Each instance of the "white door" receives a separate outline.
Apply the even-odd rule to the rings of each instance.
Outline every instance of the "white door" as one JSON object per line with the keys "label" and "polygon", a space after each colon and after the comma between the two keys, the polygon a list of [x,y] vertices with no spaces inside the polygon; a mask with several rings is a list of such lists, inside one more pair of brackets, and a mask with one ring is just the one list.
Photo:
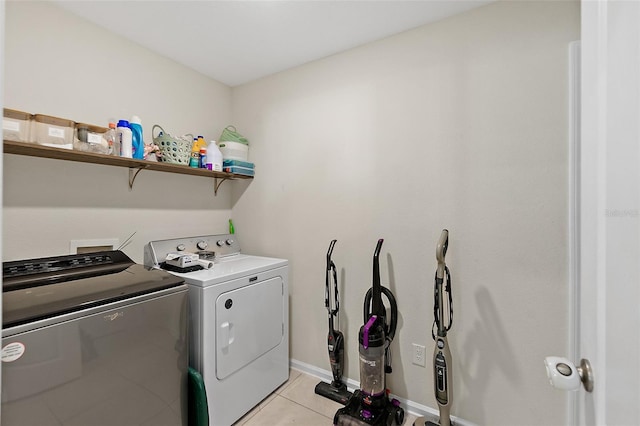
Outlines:
{"label": "white door", "polygon": [[636,0],[582,0],[582,73],[581,150],[579,236],[580,242],[578,347],[576,357],[590,359],[595,378],[593,392],[589,393],[582,389],[577,393],[576,424],[599,425],[640,425],[640,143],[640,2]]}

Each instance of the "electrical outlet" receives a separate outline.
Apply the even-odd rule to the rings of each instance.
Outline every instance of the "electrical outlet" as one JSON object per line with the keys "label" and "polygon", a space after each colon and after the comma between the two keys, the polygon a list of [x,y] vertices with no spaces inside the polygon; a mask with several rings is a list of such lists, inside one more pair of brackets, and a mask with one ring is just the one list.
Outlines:
{"label": "electrical outlet", "polygon": [[412,343],[413,351],[412,363],[419,366],[425,367],[426,363],[426,350],[425,346],[416,344],[417,343]]}

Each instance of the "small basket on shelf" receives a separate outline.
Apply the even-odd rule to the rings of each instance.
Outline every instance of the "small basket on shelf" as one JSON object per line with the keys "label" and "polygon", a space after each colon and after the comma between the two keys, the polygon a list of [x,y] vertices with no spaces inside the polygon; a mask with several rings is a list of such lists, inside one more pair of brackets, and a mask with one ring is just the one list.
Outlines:
{"label": "small basket on shelf", "polygon": [[235,127],[229,124],[223,131],[219,139],[220,142],[235,142],[247,145],[250,143],[245,137],[238,133]]}
{"label": "small basket on shelf", "polygon": [[[162,154],[162,160],[168,163],[184,165],[188,165],[190,157],[193,140],[193,136],[188,134],[181,137],[174,137],[164,131],[164,130],[161,126],[156,124],[152,129],[153,142],[159,147]],[[157,136],[155,135],[157,127],[160,131]],[[187,139],[188,135],[191,138]]]}
{"label": "small basket on shelf", "polygon": [[249,142],[245,137],[238,133],[235,127],[230,125],[225,128],[220,136],[218,146],[225,160],[231,160],[248,161],[249,147]]}

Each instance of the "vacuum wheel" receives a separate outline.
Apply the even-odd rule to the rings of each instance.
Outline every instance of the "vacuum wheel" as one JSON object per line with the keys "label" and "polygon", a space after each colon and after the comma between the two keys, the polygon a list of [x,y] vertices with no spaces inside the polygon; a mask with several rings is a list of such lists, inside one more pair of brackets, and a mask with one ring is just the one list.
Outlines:
{"label": "vacuum wheel", "polygon": [[395,420],[397,425],[403,425],[404,419],[404,410],[401,408],[397,408],[395,411]]}

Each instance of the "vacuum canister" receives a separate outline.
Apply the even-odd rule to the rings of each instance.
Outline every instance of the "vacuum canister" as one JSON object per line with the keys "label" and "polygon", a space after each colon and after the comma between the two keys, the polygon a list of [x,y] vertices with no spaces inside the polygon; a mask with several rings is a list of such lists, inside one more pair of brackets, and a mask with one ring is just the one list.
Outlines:
{"label": "vacuum canister", "polygon": [[373,396],[378,396],[384,394],[385,390],[385,342],[384,327],[380,324],[380,320],[376,315],[372,315],[368,322],[360,329],[359,336],[360,381],[360,387],[363,393]]}

